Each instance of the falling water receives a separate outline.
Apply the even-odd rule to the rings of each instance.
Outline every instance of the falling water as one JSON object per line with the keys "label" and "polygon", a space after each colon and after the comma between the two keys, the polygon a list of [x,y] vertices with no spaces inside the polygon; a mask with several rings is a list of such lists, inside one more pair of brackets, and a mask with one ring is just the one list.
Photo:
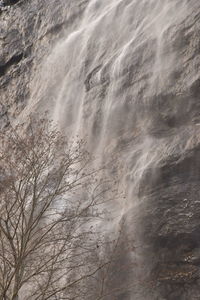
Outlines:
{"label": "falling water", "polygon": [[[119,210],[120,219],[125,219],[125,236],[134,240],[133,245],[128,255],[128,262],[132,259],[138,260],[134,270],[128,270],[132,280],[143,272],[150,273],[152,266],[147,262],[155,259],[150,249],[149,242],[144,241],[144,211],[149,208],[148,196],[159,175],[159,170],[164,162],[174,156],[179,155],[188,149],[192,148],[195,142],[193,136],[197,139],[196,130],[189,122],[183,122],[190,110],[188,102],[188,86],[195,82],[197,76],[195,70],[190,70],[190,74],[181,75],[184,70],[184,59],[179,59],[181,45],[188,16],[198,7],[198,1],[173,0],[87,0],[86,8],[74,25],[65,31],[63,38],[57,42],[50,54],[38,68],[37,76],[32,80],[31,87],[32,92],[25,114],[34,109],[41,111],[49,110],[52,117],[67,134],[73,136],[77,135],[86,138],[91,151],[103,161],[117,153],[122,166],[120,180],[123,185],[126,195],[126,201],[120,201]],[[130,293],[124,293],[116,299],[136,300],[167,299],[155,294],[145,294],[146,288],[141,284],[137,289],[133,288]],[[192,130],[192,138],[187,134]],[[148,259],[144,258],[147,252]]]}

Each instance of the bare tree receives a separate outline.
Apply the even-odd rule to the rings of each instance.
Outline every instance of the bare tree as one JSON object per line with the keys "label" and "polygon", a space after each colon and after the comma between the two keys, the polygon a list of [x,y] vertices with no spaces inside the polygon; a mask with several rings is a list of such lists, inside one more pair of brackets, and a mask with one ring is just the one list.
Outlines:
{"label": "bare tree", "polygon": [[92,157],[84,150],[84,143],[80,141],[69,143],[66,138],[58,131],[52,128],[52,124],[45,120],[31,120],[30,125],[26,127],[22,125],[8,131],[0,136],[0,299],[9,300],[28,299],[32,300],[63,299],[80,299],[80,293],[84,291],[83,287],[88,278],[94,277],[97,272],[109,264],[109,260],[98,262],[92,255],[98,247],[95,229],[95,223],[101,215],[105,199],[109,199],[112,192],[107,181],[97,180],[97,172],[88,167]]}

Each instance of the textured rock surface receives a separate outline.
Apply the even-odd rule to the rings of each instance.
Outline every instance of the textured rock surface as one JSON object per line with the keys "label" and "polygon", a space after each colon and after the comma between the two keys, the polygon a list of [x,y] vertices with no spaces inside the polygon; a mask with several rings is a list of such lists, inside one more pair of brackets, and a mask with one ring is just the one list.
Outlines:
{"label": "textured rock surface", "polygon": [[33,74],[41,62],[42,58],[50,52],[53,44],[58,38],[62,36],[63,32],[73,30],[76,26],[76,21],[79,15],[85,8],[87,1],[78,1],[73,5],[68,1],[57,1],[22,0],[18,1],[12,1],[10,7],[0,13],[0,101],[1,127],[6,125],[21,112],[26,105],[29,98],[30,90],[30,82]]}
{"label": "textured rock surface", "polygon": [[[199,299],[200,285],[200,93],[200,0],[174,0],[108,1],[89,1],[74,0],[68,1],[57,0],[49,1],[25,0],[19,2],[0,14],[0,117],[1,126],[5,126],[34,100],[42,107],[51,108],[55,117],[61,121],[63,127],[70,127],[74,133],[86,131],[92,148],[106,155],[114,150],[121,151],[121,159],[127,169],[123,176],[128,196],[128,202],[124,205],[125,237],[134,238],[132,250],[124,253],[119,266],[114,266],[112,286],[119,286],[119,282],[128,286],[135,282],[137,276],[142,276],[139,284],[128,292],[120,292],[112,298],[116,300],[192,300]],[[135,251],[138,256],[136,266],[132,262]],[[49,54],[48,59],[43,62],[43,58]],[[126,243],[126,239],[122,239],[122,246]]]}

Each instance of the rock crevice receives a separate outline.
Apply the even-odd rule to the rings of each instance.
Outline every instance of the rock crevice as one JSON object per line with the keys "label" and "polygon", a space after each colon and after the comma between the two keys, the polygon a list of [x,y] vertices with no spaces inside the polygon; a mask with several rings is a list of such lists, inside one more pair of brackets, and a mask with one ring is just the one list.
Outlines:
{"label": "rock crevice", "polygon": [[6,63],[2,64],[0,64],[0,77],[5,75],[8,70],[14,65],[16,65],[20,63],[20,62],[23,58],[23,53],[19,53],[21,54],[17,54],[11,57]]}

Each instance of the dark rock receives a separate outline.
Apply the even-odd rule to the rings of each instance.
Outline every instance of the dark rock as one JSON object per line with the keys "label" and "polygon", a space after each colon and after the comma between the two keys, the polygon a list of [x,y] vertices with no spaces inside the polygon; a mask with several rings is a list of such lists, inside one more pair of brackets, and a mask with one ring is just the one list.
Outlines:
{"label": "dark rock", "polygon": [[19,53],[21,54],[17,54],[13,56],[12,56],[10,60],[4,64],[0,64],[0,77],[5,75],[7,71],[12,65],[16,65],[17,64],[21,61],[23,57],[23,53]]}

